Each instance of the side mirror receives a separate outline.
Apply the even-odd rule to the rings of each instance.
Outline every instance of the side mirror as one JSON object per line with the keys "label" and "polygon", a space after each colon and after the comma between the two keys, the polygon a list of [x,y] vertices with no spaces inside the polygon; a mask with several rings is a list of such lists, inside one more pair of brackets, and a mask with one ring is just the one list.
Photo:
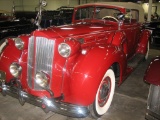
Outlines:
{"label": "side mirror", "polygon": [[125,15],[122,13],[118,13],[117,15],[117,19],[120,20],[124,20]]}

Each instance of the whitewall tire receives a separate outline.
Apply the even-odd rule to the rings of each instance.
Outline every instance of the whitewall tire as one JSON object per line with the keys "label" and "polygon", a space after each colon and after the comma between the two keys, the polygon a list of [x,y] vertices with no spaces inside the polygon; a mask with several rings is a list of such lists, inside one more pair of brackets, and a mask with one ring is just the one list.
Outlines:
{"label": "whitewall tire", "polygon": [[149,43],[148,41],[147,47],[147,51],[145,55],[145,60],[149,59],[148,58],[149,52]]}
{"label": "whitewall tire", "polygon": [[92,117],[97,118],[101,116],[107,112],[111,104],[113,98],[115,87],[115,75],[112,69],[108,69],[106,73],[105,73],[99,86],[97,91],[94,103],[90,106],[90,110],[91,114]]}

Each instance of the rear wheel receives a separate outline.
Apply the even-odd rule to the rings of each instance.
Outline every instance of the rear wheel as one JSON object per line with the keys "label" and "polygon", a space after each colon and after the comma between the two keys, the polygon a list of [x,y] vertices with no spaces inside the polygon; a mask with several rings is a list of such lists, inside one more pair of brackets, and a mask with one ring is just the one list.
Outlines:
{"label": "rear wheel", "polygon": [[145,56],[145,60],[149,59],[148,58],[149,52],[149,43],[148,41],[147,47],[147,51]]}
{"label": "rear wheel", "polygon": [[90,106],[90,112],[92,117],[97,118],[101,116],[106,113],[110,106],[113,98],[115,87],[115,77],[114,73],[112,69],[108,69],[106,73],[104,75],[97,91],[94,103]]}

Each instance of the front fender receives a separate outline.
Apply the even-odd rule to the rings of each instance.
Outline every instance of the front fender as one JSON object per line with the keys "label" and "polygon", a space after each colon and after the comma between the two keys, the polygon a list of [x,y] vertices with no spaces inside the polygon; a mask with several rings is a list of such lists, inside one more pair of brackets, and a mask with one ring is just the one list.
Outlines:
{"label": "front fender", "polygon": [[[71,94],[70,101],[73,103],[77,104],[81,103],[81,105],[89,105],[93,102],[99,85],[103,77],[105,72],[111,67],[113,63],[117,63],[120,65],[120,69],[123,69],[122,71],[124,71],[124,66],[126,65],[126,59],[124,52],[117,49],[118,48],[112,45],[109,45],[105,47],[95,47],[90,50],[86,55],[80,55],[77,62],[73,68],[72,75],[71,73],[70,90]],[[121,72],[121,75],[125,73]]]}
{"label": "front fender", "polygon": [[160,56],[159,56],[155,58],[150,62],[150,63],[145,73],[144,77],[144,81],[145,81],[151,84],[158,85],[159,87],[160,83],[160,72],[159,74],[160,68]]}
{"label": "front fender", "polygon": [[14,42],[12,39],[8,39],[8,43],[3,50],[0,57],[0,70],[1,70],[5,72],[6,72],[6,82],[10,82],[8,81],[14,77],[10,74],[9,68],[11,63],[16,62],[18,63],[19,61],[19,59],[21,55],[22,51],[19,50],[15,47]]}

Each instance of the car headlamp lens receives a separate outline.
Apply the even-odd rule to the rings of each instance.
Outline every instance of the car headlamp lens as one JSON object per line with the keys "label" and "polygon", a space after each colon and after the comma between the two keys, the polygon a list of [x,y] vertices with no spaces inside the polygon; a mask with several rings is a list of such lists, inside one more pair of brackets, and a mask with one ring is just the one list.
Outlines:
{"label": "car headlamp lens", "polygon": [[20,39],[22,38],[14,38],[15,44],[16,47],[20,50],[22,50],[24,47],[24,42]]}
{"label": "car headlamp lens", "polygon": [[69,57],[69,56],[71,53],[71,48],[68,44],[64,43],[60,43],[62,44],[59,44],[58,49],[59,54],[63,57]]}
{"label": "car headlamp lens", "polygon": [[10,66],[10,73],[15,77],[19,77],[20,74],[22,70],[22,67],[17,63],[12,63]]}
{"label": "car headlamp lens", "polygon": [[35,82],[40,86],[43,88],[46,88],[48,86],[49,82],[49,80],[46,74],[42,72],[38,72],[36,75]]}

